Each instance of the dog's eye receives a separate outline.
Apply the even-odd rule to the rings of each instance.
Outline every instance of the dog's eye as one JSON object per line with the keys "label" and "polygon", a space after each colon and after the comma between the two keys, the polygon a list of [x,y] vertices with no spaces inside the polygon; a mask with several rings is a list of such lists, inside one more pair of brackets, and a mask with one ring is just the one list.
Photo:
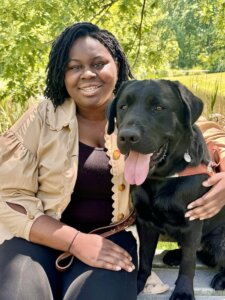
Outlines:
{"label": "dog's eye", "polygon": [[153,110],[156,111],[162,111],[164,108],[162,106],[158,105],[154,107]]}
{"label": "dog's eye", "polygon": [[124,104],[120,106],[121,111],[122,110],[126,110],[128,106],[125,104]]}

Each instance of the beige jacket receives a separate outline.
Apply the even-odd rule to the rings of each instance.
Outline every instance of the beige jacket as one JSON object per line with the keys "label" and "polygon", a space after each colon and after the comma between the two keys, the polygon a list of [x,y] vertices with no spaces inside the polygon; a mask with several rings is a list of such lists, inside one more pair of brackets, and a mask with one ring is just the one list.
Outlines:
{"label": "beige jacket", "polygon": [[[55,110],[52,104],[49,100],[44,100],[36,106],[27,111],[21,119],[8,131],[0,137],[0,244],[14,236],[21,237],[29,240],[29,235],[32,224],[41,215],[46,214],[56,219],[60,219],[62,213],[68,204],[76,181],[78,165],[78,129],[76,117],[76,108],[73,100],[68,100],[62,105]],[[129,186],[125,181],[123,176],[124,162],[124,158],[117,149],[116,138],[116,133],[109,136],[105,134],[105,144],[110,161],[113,187],[113,215],[112,222],[119,221],[130,213],[132,206],[129,194]],[[221,153],[225,159],[225,133],[214,123],[201,119],[200,126],[208,140],[216,140],[220,143]],[[23,214],[11,208],[7,203],[14,203],[20,205],[25,208],[27,214]]]}
{"label": "beige jacket", "polygon": [[[76,181],[78,165],[78,130],[74,100],[68,100],[62,105],[55,110],[52,104],[48,99],[44,101],[27,111],[21,119],[8,131],[4,135],[0,136],[0,244],[6,240],[15,236],[24,238],[28,240],[31,227],[36,218],[44,214],[51,216],[56,219],[60,219],[62,213],[68,204]],[[125,181],[123,176],[124,162],[124,158],[117,149],[116,142],[116,134],[109,135],[105,135],[105,144],[110,161],[113,186],[113,215],[112,222],[119,221],[129,214],[132,209],[129,194],[129,186]],[[11,208],[7,203],[13,203],[18,204],[24,207],[27,213],[23,214]]]}

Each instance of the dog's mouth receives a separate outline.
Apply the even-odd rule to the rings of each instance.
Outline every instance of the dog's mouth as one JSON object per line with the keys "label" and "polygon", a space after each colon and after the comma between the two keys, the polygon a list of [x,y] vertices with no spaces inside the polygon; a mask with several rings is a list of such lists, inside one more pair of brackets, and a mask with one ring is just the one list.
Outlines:
{"label": "dog's mouth", "polygon": [[130,184],[133,185],[141,185],[146,179],[150,170],[150,172],[154,170],[156,165],[162,162],[165,158],[167,153],[168,147],[168,143],[166,143],[161,146],[160,146],[158,150],[148,154],[144,154],[134,151],[131,150],[127,156],[126,156],[124,173],[126,181]]}
{"label": "dog's mouth", "polygon": [[168,148],[168,143],[166,143],[162,145],[157,151],[153,152],[152,159],[151,158],[150,168],[156,165],[157,164],[158,164],[164,160],[166,156]]}

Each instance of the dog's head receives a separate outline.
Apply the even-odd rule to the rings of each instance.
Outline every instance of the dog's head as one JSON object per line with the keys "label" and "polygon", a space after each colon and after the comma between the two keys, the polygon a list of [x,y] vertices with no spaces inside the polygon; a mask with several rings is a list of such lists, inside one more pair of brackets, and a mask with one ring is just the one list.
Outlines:
{"label": "dog's head", "polygon": [[[201,100],[194,95],[184,86],[178,82],[174,82],[166,80],[145,80],[141,81],[133,80],[123,83],[109,108],[108,119],[109,117],[108,134],[113,133],[116,124],[118,131],[118,146],[121,152],[127,156],[125,168],[125,177],[130,184],[141,184],[146,177],[150,166],[151,169],[162,162],[169,151],[173,151],[173,147],[183,141],[186,135],[186,140],[190,140],[193,125],[201,114],[203,109],[203,104]],[[138,165],[142,166],[139,169]]]}

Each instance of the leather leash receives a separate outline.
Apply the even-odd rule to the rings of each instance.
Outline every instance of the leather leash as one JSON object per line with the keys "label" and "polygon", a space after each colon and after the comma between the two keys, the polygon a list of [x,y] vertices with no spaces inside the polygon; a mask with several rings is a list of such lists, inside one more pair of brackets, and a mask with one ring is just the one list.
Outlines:
{"label": "leather leash", "polygon": [[[104,237],[107,237],[119,232],[134,224],[136,218],[134,210],[132,210],[132,211],[127,217],[120,221],[115,223],[108,226],[102,227],[93,230],[88,234],[98,234]],[[57,270],[60,271],[64,271],[70,267],[74,259],[74,257],[71,253],[67,252],[65,252],[58,256],[56,260],[55,265]],[[67,259],[68,259],[68,263],[62,263]]]}

